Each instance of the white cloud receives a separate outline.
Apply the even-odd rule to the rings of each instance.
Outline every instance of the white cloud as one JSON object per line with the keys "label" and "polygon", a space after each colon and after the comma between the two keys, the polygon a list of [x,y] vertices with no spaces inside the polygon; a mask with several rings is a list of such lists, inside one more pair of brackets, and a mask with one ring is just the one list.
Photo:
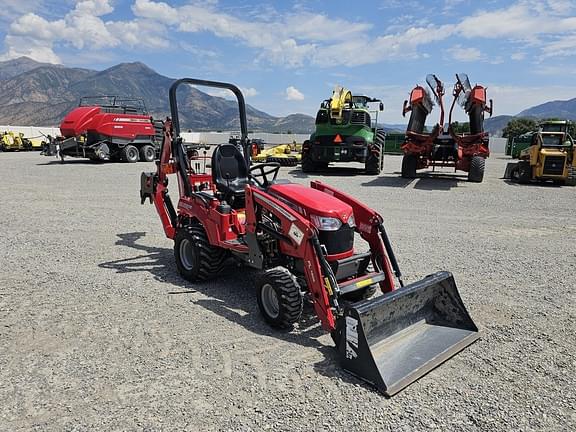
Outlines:
{"label": "white cloud", "polygon": [[5,40],[6,45],[8,49],[4,54],[0,55],[0,61],[12,59],[25,56],[40,62],[57,64],[61,63],[60,57],[55,54],[51,48],[51,43],[47,44],[43,41],[28,37],[18,38],[8,35]]}
{"label": "white cloud", "polygon": [[194,86],[192,87],[196,87],[201,91],[211,96],[218,97],[231,100],[235,98],[234,94],[229,90],[225,89],[205,88],[201,86]]}
{"label": "white cloud", "polygon": [[510,58],[517,61],[524,60],[526,57],[526,53],[524,52],[518,52],[511,54]]}
{"label": "white cloud", "polygon": [[147,0],[136,0],[132,8],[133,13],[137,16],[155,20],[167,24],[177,24],[179,20],[178,11],[167,4],[163,2],[154,2]]}
{"label": "white cloud", "polygon": [[287,100],[291,100],[300,101],[304,100],[304,96],[298,89],[293,86],[290,86],[286,88],[285,93],[286,97],[284,98]]}
{"label": "white cloud", "polygon": [[84,0],[77,2],[74,12],[80,16],[88,15],[101,16],[110,13],[114,10],[110,3],[110,0]]}
{"label": "white cloud", "polygon": [[252,97],[258,95],[259,93],[255,88],[251,87],[242,87],[240,88],[244,96],[248,98],[248,97]]}
{"label": "white cloud", "polygon": [[[224,89],[218,89],[199,86],[192,86],[197,88],[203,92],[209,94],[209,95],[231,100],[236,100],[235,96],[230,90]],[[259,93],[255,88],[251,87],[239,87],[242,93],[245,98],[249,98],[258,95]]]}
{"label": "white cloud", "polygon": [[476,48],[472,47],[464,47],[460,45],[455,45],[447,50],[448,52],[454,60],[462,62],[471,62],[483,60],[484,56],[480,50]]}
{"label": "white cloud", "polygon": [[[422,47],[457,37],[468,39],[503,39],[517,45],[516,50],[538,50],[545,56],[574,56],[576,41],[576,3],[569,0],[518,0],[509,6],[478,11],[469,17],[457,18],[443,25],[433,24],[412,15],[399,25],[378,30],[370,23],[344,19],[320,13],[312,13],[297,5],[289,12],[279,13],[269,6],[262,18],[246,12],[247,5],[219,9],[215,1],[192,1],[180,6],[173,6],[169,1],[134,0],[131,8],[135,18],[124,21],[107,20],[106,16],[113,11],[113,0],[82,0],[76,2],[72,10],[58,19],[49,20],[39,14],[27,13],[13,23],[5,40],[6,51],[3,56],[31,55],[59,61],[55,51],[64,45],[80,50],[102,50],[108,48],[131,48],[166,49],[175,44],[169,41],[171,33],[207,33],[253,49],[255,63],[270,63],[295,68],[310,64],[325,67],[373,64],[390,60],[394,61],[425,57]],[[458,61],[491,61],[487,55],[464,43],[451,47],[450,55]],[[188,50],[204,57],[216,57],[218,53],[188,44]],[[409,3],[393,0],[381,7],[406,8]],[[456,9],[461,0],[444,0],[444,8]],[[504,53],[490,53],[497,63],[502,60]],[[357,55],[368,50],[369,55]],[[22,0],[29,4],[32,0]]]}
{"label": "white cloud", "polygon": [[560,8],[556,2],[552,0],[545,2],[534,0],[521,0],[507,8],[479,12],[462,20],[457,27],[458,33],[467,38],[496,38],[509,37],[530,40],[534,40],[538,35],[549,34],[560,34],[564,32],[572,32],[576,30],[576,16],[563,16],[557,13]]}
{"label": "white cloud", "polygon": [[101,17],[113,12],[112,2],[108,0],[84,0],[76,3],[75,7],[61,18],[56,20],[50,21],[33,13],[28,13],[21,16],[13,22],[5,39],[7,50],[0,58],[5,59],[27,56],[39,61],[44,61],[54,63],[61,63],[60,57],[54,51],[55,45],[69,46],[78,50],[93,51],[124,46],[144,46],[154,49],[167,48],[168,42],[163,35],[164,29],[154,21],[139,18],[129,21],[107,21]]}
{"label": "white cloud", "polygon": [[1,0],[1,7],[2,13],[0,16],[0,22],[4,22],[6,26],[13,20],[20,16],[27,13],[44,9],[43,2],[44,4],[44,0]]}
{"label": "white cloud", "polygon": [[576,34],[569,35],[560,36],[551,42],[547,44],[545,51],[543,54],[544,57],[553,57],[572,56],[576,55]]}
{"label": "white cloud", "polygon": [[195,56],[209,58],[214,58],[219,55],[214,51],[202,48],[199,47],[193,44],[189,43],[185,41],[180,41],[179,44],[182,49],[195,55]]}

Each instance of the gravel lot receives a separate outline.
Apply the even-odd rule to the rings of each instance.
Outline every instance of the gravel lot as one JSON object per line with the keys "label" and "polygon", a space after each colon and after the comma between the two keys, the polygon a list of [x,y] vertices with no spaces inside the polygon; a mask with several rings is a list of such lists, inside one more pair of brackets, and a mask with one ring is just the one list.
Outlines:
{"label": "gravel lot", "polygon": [[[139,173],[153,168],[152,164],[97,164],[75,159],[65,164],[33,153],[0,153],[0,384],[0,430],[93,430],[368,431],[454,430],[463,431],[576,430],[576,188],[534,185],[520,186],[501,181],[507,159],[496,156],[489,159],[483,184],[468,184],[464,177],[422,178],[409,181],[399,178],[400,157],[386,156],[384,173],[376,179],[348,167],[318,177],[371,204],[383,214],[401,266],[409,282],[444,268],[453,272],[465,304],[483,332],[482,339],[389,400],[339,369],[330,338],[311,322],[288,334],[270,329],[259,317],[252,284],[255,273],[231,268],[216,281],[192,285],[177,277],[170,240],[166,239],[153,206],[139,204]],[[296,168],[283,168],[284,176],[300,183],[310,180]]]}

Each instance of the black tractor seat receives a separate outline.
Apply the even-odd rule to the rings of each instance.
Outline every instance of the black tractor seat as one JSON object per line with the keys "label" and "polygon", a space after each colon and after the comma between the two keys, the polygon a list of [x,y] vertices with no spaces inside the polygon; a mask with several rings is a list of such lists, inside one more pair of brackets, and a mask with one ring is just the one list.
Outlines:
{"label": "black tractor seat", "polygon": [[245,204],[245,186],[250,183],[249,172],[242,154],[236,146],[231,144],[221,144],[214,150],[211,161],[213,183],[215,184],[217,189],[222,195],[224,200],[234,208],[243,208]]}
{"label": "black tractor seat", "polygon": [[[222,195],[222,199],[226,201],[233,209],[240,209],[245,207],[245,186],[250,185],[264,189],[277,184],[287,184],[292,182],[285,179],[276,179],[277,170],[272,166],[272,171],[269,170],[271,165],[279,165],[270,163],[259,164],[253,165],[249,170],[241,152],[236,145],[230,144],[220,144],[214,151],[212,157],[212,178],[218,192]],[[273,174],[273,178],[267,178],[269,174]]]}

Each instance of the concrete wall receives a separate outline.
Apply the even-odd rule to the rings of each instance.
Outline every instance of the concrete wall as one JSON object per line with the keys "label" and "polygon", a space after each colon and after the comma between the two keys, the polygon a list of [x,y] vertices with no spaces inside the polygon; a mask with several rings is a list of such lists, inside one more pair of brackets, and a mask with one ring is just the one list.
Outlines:
{"label": "concrete wall", "polygon": [[[180,134],[186,142],[213,144],[227,143],[230,135],[239,135],[239,132],[184,132]],[[58,127],[44,127],[26,126],[0,125],[0,133],[7,131],[19,132],[23,133],[26,138],[42,137],[43,135],[60,136],[60,131]],[[301,134],[283,134],[261,133],[252,133],[248,137],[265,140],[264,142],[272,144],[283,144],[295,142],[300,143],[309,138],[309,135]]]}
{"label": "concrete wall", "polygon": [[[212,144],[216,144],[227,143],[230,136],[233,135],[239,135],[239,132],[181,132],[181,135],[185,142]],[[283,134],[261,133],[251,133],[248,138],[261,139],[266,143],[275,144],[283,144],[295,142],[300,143],[309,138],[309,134]]]}
{"label": "concrete wall", "polygon": [[507,140],[506,138],[500,138],[490,137],[489,146],[491,154],[492,153],[499,153],[504,154]]}
{"label": "concrete wall", "polygon": [[3,133],[5,131],[12,131],[18,133],[23,133],[25,138],[42,138],[46,135],[56,136],[60,135],[60,131],[58,127],[44,127],[24,126],[20,126],[0,125],[0,133]]}

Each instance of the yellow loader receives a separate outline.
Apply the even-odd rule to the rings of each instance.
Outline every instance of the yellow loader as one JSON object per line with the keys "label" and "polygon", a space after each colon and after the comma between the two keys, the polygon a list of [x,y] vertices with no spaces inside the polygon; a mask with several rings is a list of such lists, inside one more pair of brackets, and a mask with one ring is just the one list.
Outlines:
{"label": "yellow loader", "polygon": [[536,181],[551,181],[555,184],[562,185],[567,183],[574,184],[576,172],[576,150],[573,139],[568,133],[568,121],[564,120],[560,121],[544,121],[540,126],[540,130],[533,136],[531,146],[521,151],[518,162],[508,163],[504,176],[505,179],[509,179],[524,184]]}

